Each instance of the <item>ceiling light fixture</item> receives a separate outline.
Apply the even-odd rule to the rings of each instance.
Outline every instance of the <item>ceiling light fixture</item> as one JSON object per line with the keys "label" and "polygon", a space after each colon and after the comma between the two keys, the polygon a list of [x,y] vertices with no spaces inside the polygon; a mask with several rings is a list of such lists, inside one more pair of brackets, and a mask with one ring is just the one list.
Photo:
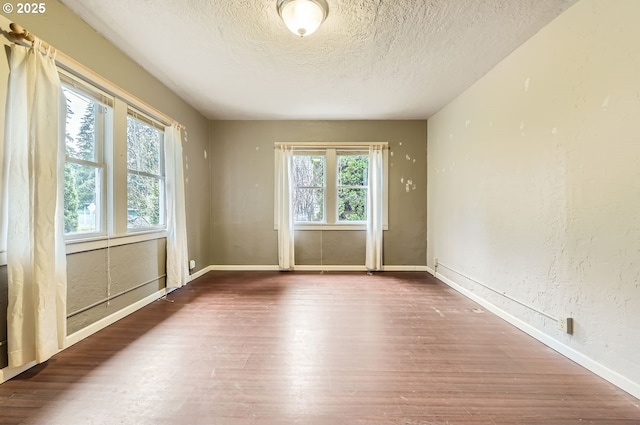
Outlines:
{"label": "ceiling light fixture", "polygon": [[301,37],[307,36],[315,32],[325,19],[328,14],[328,3],[324,0],[278,0],[277,5],[278,12],[288,29],[293,33]]}

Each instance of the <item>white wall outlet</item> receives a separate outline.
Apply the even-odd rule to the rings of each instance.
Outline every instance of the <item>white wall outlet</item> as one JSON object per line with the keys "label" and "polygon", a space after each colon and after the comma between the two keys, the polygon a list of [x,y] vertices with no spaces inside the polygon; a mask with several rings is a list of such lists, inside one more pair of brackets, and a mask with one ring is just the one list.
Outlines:
{"label": "white wall outlet", "polygon": [[567,317],[563,317],[558,319],[558,322],[560,330],[568,334],[573,334],[573,318]]}
{"label": "white wall outlet", "polygon": [[438,257],[434,257],[433,259],[434,267],[438,267],[439,264]]}
{"label": "white wall outlet", "polygon": [[195,268],[196,264],[195,260],[190,260],[189,263],[189,269],[192,270]]}

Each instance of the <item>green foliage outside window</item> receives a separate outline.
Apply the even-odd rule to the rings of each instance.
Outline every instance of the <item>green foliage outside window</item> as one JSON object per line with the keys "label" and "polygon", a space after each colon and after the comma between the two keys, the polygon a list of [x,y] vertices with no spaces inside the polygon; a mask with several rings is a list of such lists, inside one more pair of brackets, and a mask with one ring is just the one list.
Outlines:
{"label": "green foliage outside window", "polygon": [[[99,203],[100,189],[100,169],[96,161],[97,152],[96,135],[96,117],[98,106],[94,101],[74,91],[65,88],[64,92],[67,99],[65,138],[65,152],[68,159],[65,164],[64,203],[65,233],[77,233],[99,231],[99,224],[96,220],[95,207]],[[77,113],[80,117],[79,126],[74,128],[73,122],[77,121],[73,118]],[[74,161],[88,161],[87,165]]]}
{"label": "green foliage outside window", "polygon": [[367,213],[366,201],[367,199],[368,174],[368,155],[338,155],[338,221],[366,221]]}
{"label": "green foliage outside window", "polygon": [[64,175],[65,179],[64,204],[64,219],[65,233],[75,232],[78,228],[78,194],[76,188],[76,180],[75,175],[69,165],[70,164],[65,164]]}

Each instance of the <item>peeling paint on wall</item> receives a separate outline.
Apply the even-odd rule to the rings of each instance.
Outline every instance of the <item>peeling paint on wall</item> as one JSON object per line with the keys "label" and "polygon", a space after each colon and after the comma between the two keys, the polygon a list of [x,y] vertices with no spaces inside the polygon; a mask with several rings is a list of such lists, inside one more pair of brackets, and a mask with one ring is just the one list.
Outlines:
{"label": "peeling paint on wall", "polygon": [[[626,385],[623,381],[640,385],[640,340],[629,337],[636,334],[640,317],[640,263],[637,259],[640,248],[640,194],[636,182],[640,181],[638,130],[640,81],[640,62],[629,52],[638,52],[640,1],[619,0],[615,7],[603,0],[581,0],[429,120],[428,141],[437,140],[458,131],[466,119],[488,123],[488,127],[457,133],[456,144],[429,143],[428,256],[491,285],[498,293],[507,293],[557,317],[574,317],[577,328],[573,336],[559,332],[557,321],[527,310],[446,270],[441,273],[564,346],[589,359],[592,370],[608,368],[621,378],[616,382]],[[535,135],[535,143],[513,144],[524,134]],[[475,159],[454,170],[450,165],[470,156]]]}

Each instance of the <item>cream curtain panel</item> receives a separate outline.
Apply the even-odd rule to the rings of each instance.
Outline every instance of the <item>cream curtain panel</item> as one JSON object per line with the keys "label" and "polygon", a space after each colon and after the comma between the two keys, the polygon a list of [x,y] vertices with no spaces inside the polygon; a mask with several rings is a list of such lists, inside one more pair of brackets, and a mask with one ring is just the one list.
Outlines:
{"label": "cream curtain panel", "polygon": [[293,159],[292,147],[282,145],[276,147],[275,153],[276,157],[276,174],[277,216],[278,238],[278,262],[280,270],[292,270],[295,264],[294,257],[294,225],[293,202],[293,190],[291,174]]}
{"label": "cream curtain panel", "polygon": [[383,266],[382,262],[383,218],[384,205],[383,204],[383,192],[384,188],[383,181],[384,176],[383,159],[383,147],[379,145],[374,145],[369,147],[369,189],[367,192],[367,212],[366,235],[366,254],[365,265],[368,271],[377,271],[382,270]]}
{"label": "cream curtain panel", "polygon": [[187,235],[186,228],[186,210],[181,131],[177,124],[165,128],[165,157],[166,189],[167,221],[167,254],[166,263],[168,288],[178,288],[187,284],[189,280]]}
{"label": "cream curtain panel", "polygon": [[17,367],[33,361],[43,362],[63,348],[66,335],[66,258],[64,238],[64,185],[60,181],[64,176],[64,126],[66,106],[53,56],[50,51],[43,52],[40,43],[37,39],[32,49],[13,44],[10,54],[10,72],[7,98],[2,197],[2,215],[3,229],[0,239],[7,253],[8,295],[7,324],[9,367]]}

